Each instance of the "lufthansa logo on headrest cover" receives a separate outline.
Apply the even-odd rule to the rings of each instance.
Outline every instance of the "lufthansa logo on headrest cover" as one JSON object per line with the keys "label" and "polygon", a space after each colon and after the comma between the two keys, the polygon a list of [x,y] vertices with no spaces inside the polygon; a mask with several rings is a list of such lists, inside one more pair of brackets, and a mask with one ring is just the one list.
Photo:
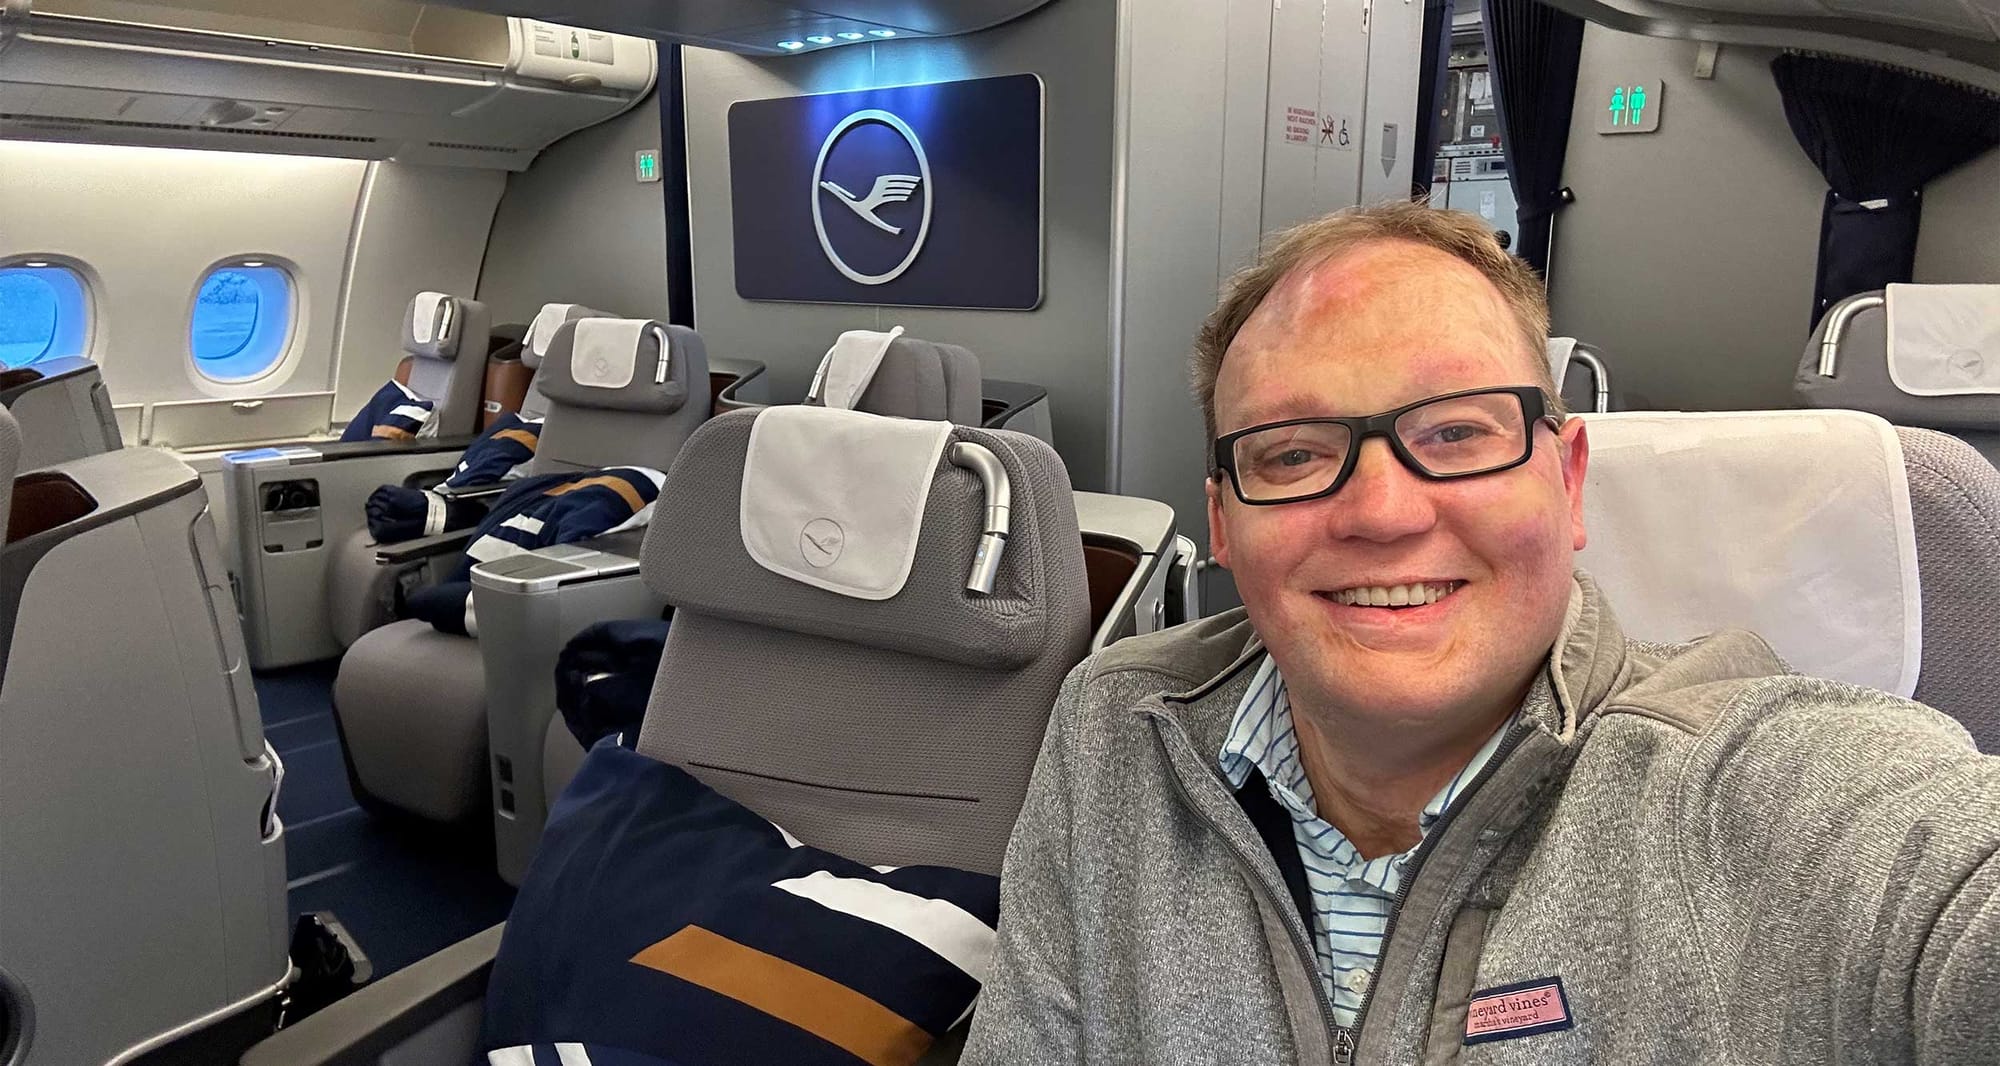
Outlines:
{"label": "lufthansa logo on headrest cover", "polygon": [[823,568],[837,561],[844,547],[844,532],[840,526],[829,518],[819,518],[808,523],[802,530],[799,543],[802,556],[807,563],[816,568]]}
{"label": "lufthansa logo on headrest cover", "polygon": [[1962,349],[1949,356],[1948,367],[1959,379],[1970,382],[1980,380],[1984,367],[1984,359],[1978,351],[1970,349]]}
{"label": "lufthansa logo on headrest cover", "polygon": [[[820,245],[831,264],[847,279],[863,285],[881,285],[904,275],[924,247],[932,215],[931,176],[924,148],[913,129],[893,113],[872,108],[853,112],[835,125],[823,142],[812,175],[812,214]],[[874,229],[893,236],[901,236],[908,226],[882,217],[882,210],[904,204],[920,194],[922,198],[921,215],[913,242],[898,263],[877,274],[857,269],[834,248],[823,209],[830,198]],[[884,161],[878,158],[866,185],[857,184],[855,191],[824,177],[830,153],[849,131],[872,123],[887,128],[900,137],[914,158],[916,173],[884,172]],[[901,170],[909,162],[897,151],[889,165]]]}

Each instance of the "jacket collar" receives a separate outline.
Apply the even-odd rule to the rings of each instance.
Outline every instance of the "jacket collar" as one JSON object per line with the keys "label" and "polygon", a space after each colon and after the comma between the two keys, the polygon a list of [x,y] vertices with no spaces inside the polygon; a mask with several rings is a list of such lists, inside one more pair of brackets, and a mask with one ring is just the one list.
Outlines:
{"label": "jacket collar", "polygon": [[[1175,640],[1121,642],[1102,653],[1098,674],[1128,668],[1163,672],[1190,684],[1186,690],[1161,697],[1166,711],[1182,725],[1199,752],[1218,752],[1265,649],[1242,607],[1175,630]],[[1594,579],[1579,569],[1575,572],[1563,624],[1526,703],[1524,720],[1566,746],[1574,739],[1579,725],[1614,693],[1632,681],[1624,633]]]}

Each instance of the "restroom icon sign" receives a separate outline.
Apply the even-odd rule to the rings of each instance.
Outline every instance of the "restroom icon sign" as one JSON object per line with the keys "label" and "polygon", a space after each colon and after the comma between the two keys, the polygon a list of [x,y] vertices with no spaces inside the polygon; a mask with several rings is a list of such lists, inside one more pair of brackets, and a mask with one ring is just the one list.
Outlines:
{"label": "restroom icon sign", "polygon": [[1658,80],[1622,82],[1609,86],[1602,95],[1596,123],[1597,132],[1607,134],[1652,132],[1658,129],[1663,99],[1663,86]]}

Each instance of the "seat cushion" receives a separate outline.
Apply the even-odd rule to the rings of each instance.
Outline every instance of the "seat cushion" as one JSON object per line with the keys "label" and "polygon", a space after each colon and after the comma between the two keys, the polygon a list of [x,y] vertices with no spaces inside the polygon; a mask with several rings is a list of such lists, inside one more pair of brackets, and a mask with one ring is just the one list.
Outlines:
{"label": "seat cushion", "polygon": [[487,757],[484,674],[478,642],[470,638],[440,633],[423,621],[405,620],[375,629],[358,639],[342,659],[334,688],[334,707],[358,782],[373,798],[431,820],[454,823],[490,806],[483,773]]}
{"label": "seat cushion", "polygon": [[997,878],[941,866],[877,870],[808,846],[672,766],[622,748],[609,736],[594,748],[550,815],[544,838],[516,900],[490,980],[481,1047],[489,1052],[557,1041],[575,1042],[626,1061],[699,1066],[913,1063],[968,1013],[989,965],[999,900]]}

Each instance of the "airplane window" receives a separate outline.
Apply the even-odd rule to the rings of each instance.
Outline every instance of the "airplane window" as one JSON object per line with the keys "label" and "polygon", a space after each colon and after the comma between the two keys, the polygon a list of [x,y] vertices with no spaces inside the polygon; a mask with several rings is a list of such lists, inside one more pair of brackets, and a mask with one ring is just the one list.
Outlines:
{"label": "airplane window", "polygon": [[291,336],[294,307],[291,278],[284,269],[259,262],[242,262],[219,267],[209,272],[197,294],[190,325],[190,348],[196,368],[207,378],[220,381],[243,381],[263,375],[281,362]]}
{"label": "airplane window", "polygon": [[28,366],[41,360],[86,354],[90,330],[90,306],[84,281],[74,270],[53,264],[29,261],[0,268],[0,367],[13,368]]}

